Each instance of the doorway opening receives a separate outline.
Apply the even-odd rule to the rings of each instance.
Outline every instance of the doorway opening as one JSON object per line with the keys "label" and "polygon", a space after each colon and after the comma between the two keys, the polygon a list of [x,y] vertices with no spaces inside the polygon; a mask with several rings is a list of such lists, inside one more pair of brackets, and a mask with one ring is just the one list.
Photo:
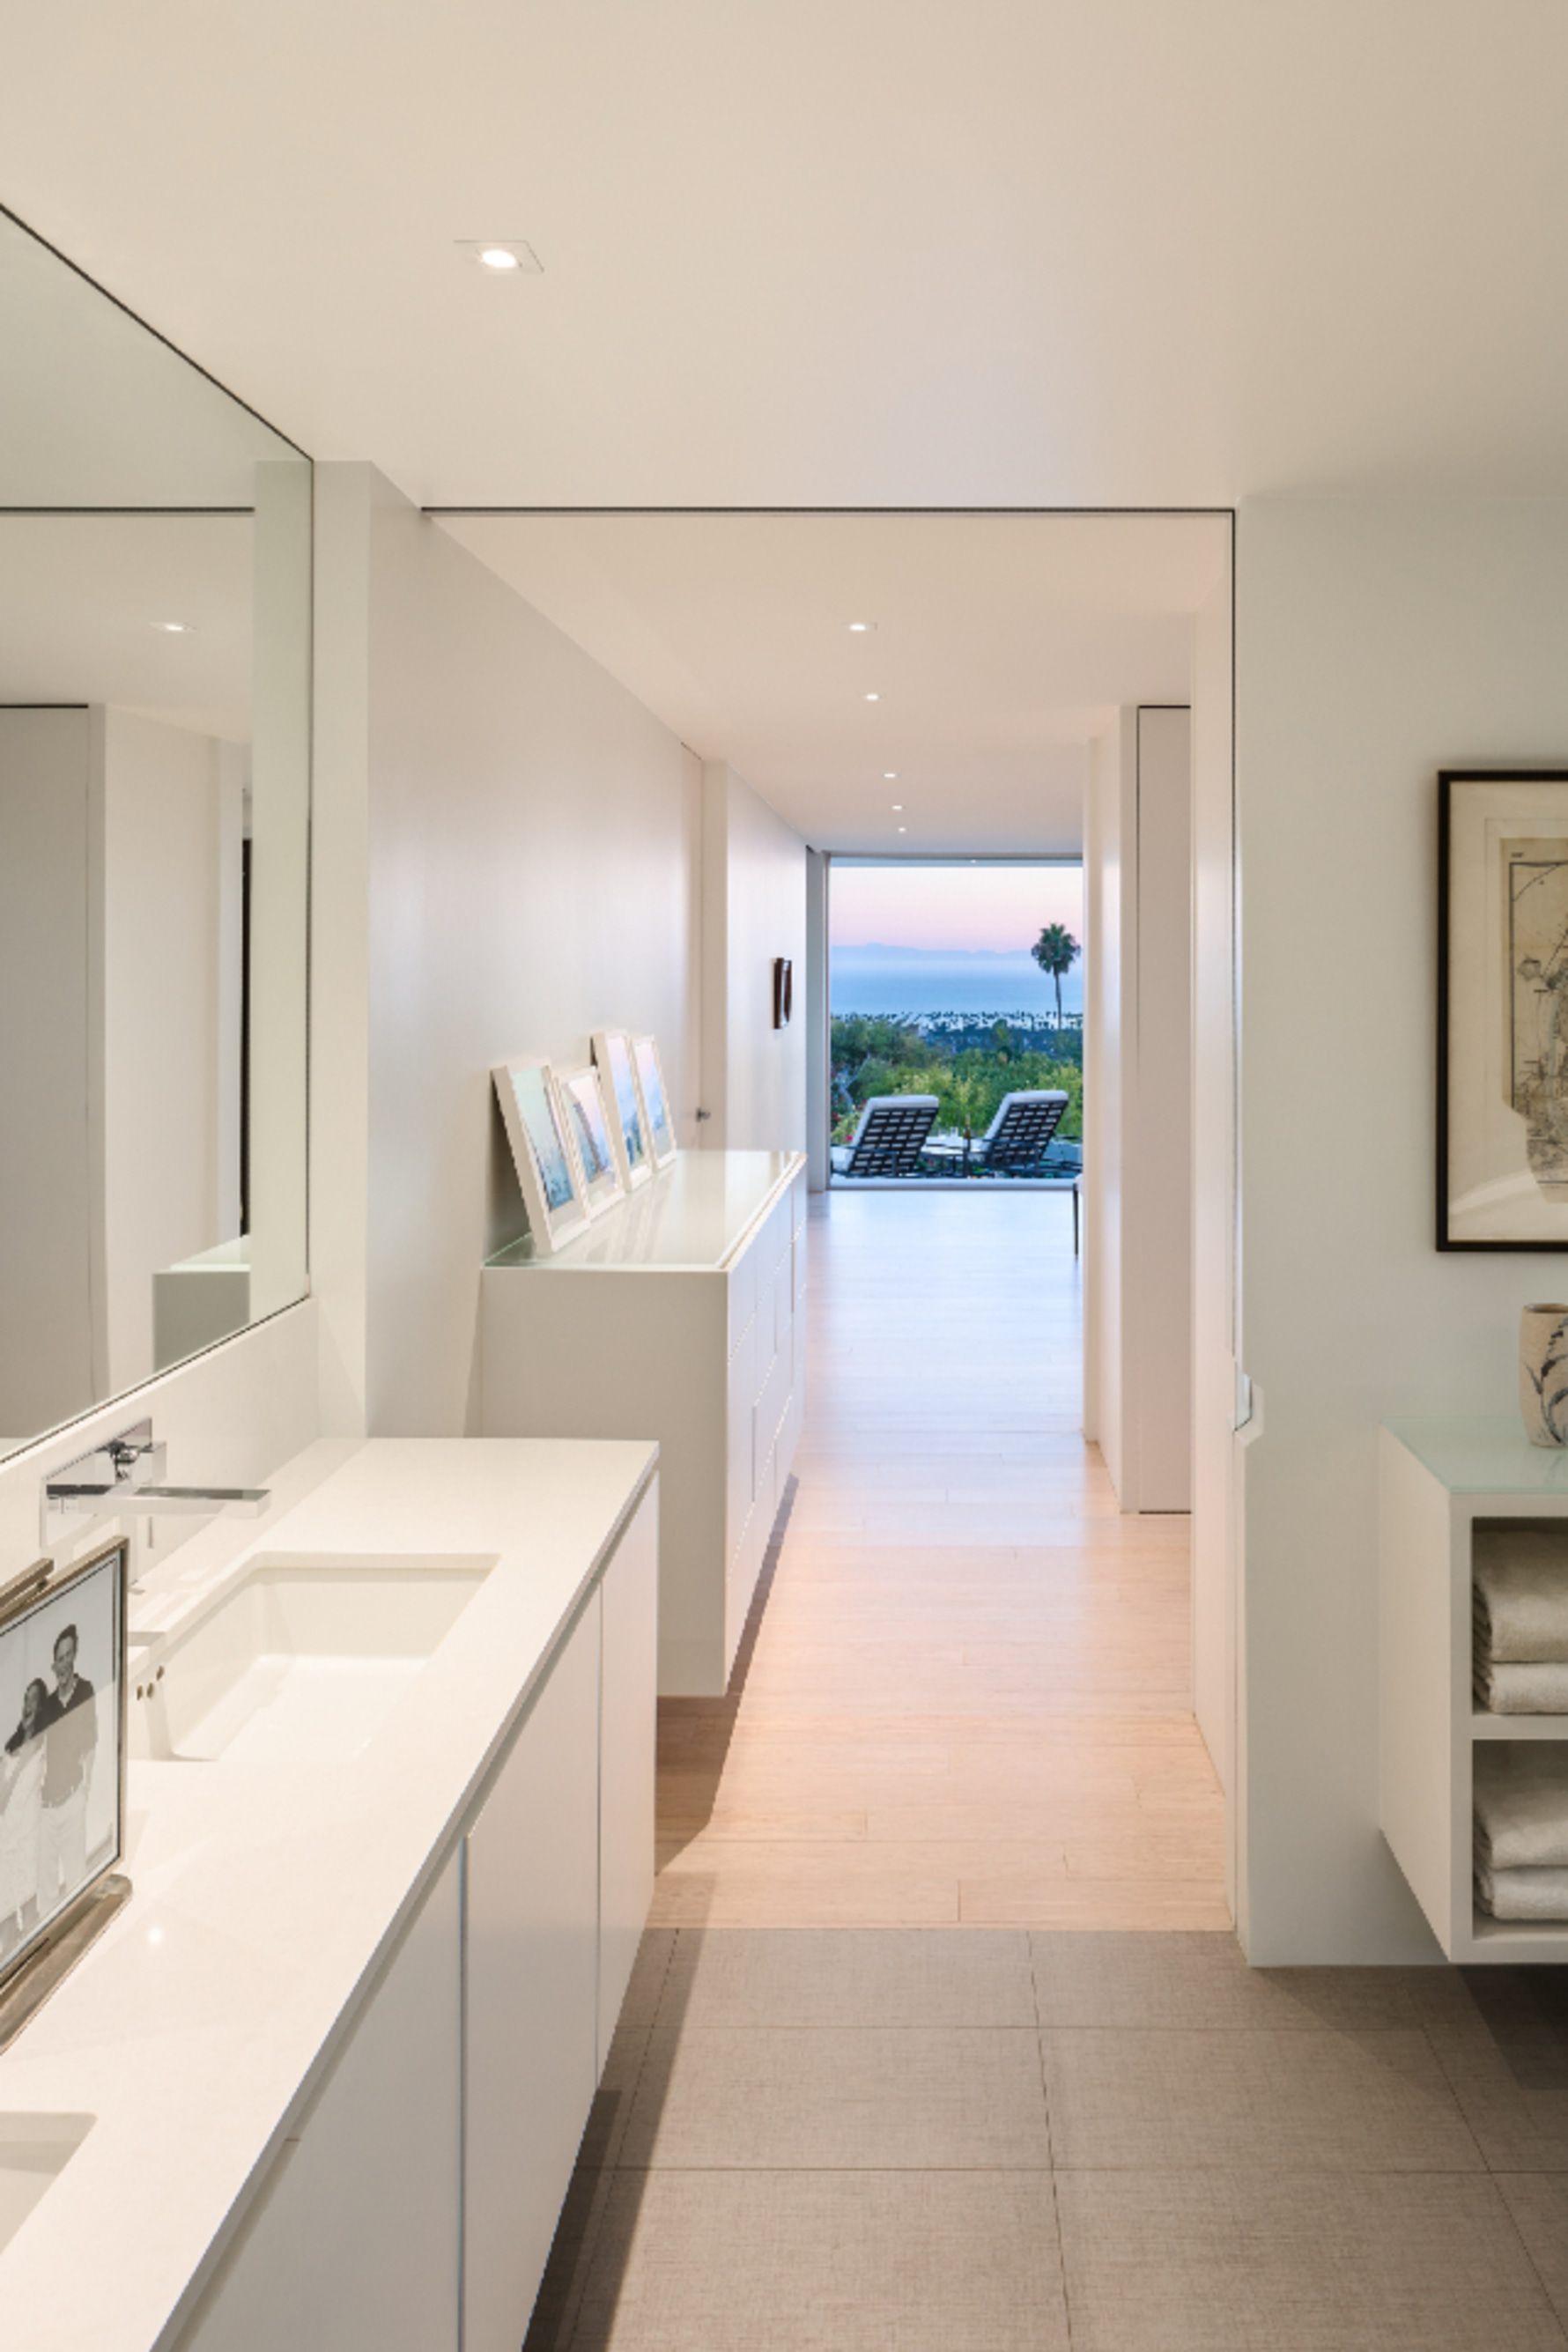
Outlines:
{"label": "doorway opening", "polygon": [[973,856],[957,860],[836,858],[830,866],[828,945],[830,1183],[855,1190],[904,1183],[1074,1188],[1083,1167],[1083,871],[1079,860]]}

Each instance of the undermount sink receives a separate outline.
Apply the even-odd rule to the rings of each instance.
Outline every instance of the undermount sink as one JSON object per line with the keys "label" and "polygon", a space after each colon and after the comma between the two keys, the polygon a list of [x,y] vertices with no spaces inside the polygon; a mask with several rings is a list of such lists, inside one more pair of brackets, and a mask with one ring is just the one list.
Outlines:
{"label": "undermount sink", "polygon": [[485,1580],[489,1561],[260,1561],[190,1629],[147,1651],[132,1670],[131,1753],[154,1759],[241,1762],[334,1762],[354,1756],[367,1745],[410,1687]]}
{"label": "undermount sink", "polygon": [[0,2114],[0,2252],[5,2249],[63,2170],[92,2126],[93,2116],[78,2114]]}

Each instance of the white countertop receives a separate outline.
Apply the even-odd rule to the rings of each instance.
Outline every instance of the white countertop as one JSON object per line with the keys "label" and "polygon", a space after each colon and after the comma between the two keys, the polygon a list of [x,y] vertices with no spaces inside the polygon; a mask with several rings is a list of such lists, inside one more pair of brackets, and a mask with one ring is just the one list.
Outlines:
{"label": "white countertop", "polygon": [[1568,1497],[1568,1449],[1535,1446],[1525,1434],[1519,1413],[1491,1417],[1414,1416],[1387,1423],[1389,1433],[1424,1465],[1452,1495],[1479,1494],[1512,1496]]}
{"label": "white countertop", "polygon": [[275,1483],[275,1509],[233,1543],[185,1546],[132,1602],[132,1630],[175,1627],[254,1558],[468,1558],[494,1566],[404,1701],[361,1756],[329,1766],[132,1762],[126,1864],[134,1895],[93,1949],[0,2059],[0,2115],[92,2116],[92,2127],[0,2258],[0,2312],[30,2352],[152,2352],[174,2341],[191,2302],[356,2011],[359,1993],[421,1896],[563,1628],[657,1466],[657,1449],[633,1442],[407,1440],[313,1446]]}
{"label": "white countertop", "polygon": [[593,1223],[586,1232],[550,1255],[533,1255],[526,1240],[489,1260],[489,1270],[548,1273],[588,1268],[721,1270],[749,1234],[805,1164],[804,1153],[716,1150],[681,1151],[671,1163]]}

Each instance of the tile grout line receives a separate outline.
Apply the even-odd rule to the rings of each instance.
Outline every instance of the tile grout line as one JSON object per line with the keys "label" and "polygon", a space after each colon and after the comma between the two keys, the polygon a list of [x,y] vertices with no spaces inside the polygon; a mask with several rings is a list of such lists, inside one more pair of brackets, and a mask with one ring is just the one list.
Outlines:
{"label": "tile grout line", "polygon": [[1034,2017],[1037,2054],[1045,2112],[1052,2216],[1057,2240],[1059,2286],[1068,2352],[1072,2352],[1073,2325],[1064,2233],[1062,2228],[1048,2081],[1046,2062],[1034,1933],[1024,1930]]}

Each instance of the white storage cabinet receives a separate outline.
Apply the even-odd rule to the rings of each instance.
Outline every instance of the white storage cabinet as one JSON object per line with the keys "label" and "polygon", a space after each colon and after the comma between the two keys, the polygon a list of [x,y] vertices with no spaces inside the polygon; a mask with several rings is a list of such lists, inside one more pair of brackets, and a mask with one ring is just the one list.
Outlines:
{"label": "white storage cabinet", "polygon": [[1380,1556],[1379,1633],[1381,1824],[1385,1837],[1447,1958],[1463,1963],[1568,1962],[1568,1923],[1504,1923],[1477,1910],[1473,1896],[1473,1759],[1477,1743],[1499,1739],[1568,1741],[1568,1716],[1489,1715],[1476,1706],[1472,1690],[1472,1566],[1476,1527],[1507,1521],[1561,1524],[1568,1557],[1568,1456],[1531,1446],[1517,1421],[1431,1419],[1399,1423],[1380,1433]]}
{"label": "white storage cabinet", "polygon": [[660,1444],[659,1693],[668,1696],[718,1696],[725,1690],[791,1467],[804,1412],[807,1193],[804,1154],[687,1151],[562,1251],[534,1259],[523,1245],[502,1254],[482,1272],[480,1426],[483,1435],[650,1438]]}

